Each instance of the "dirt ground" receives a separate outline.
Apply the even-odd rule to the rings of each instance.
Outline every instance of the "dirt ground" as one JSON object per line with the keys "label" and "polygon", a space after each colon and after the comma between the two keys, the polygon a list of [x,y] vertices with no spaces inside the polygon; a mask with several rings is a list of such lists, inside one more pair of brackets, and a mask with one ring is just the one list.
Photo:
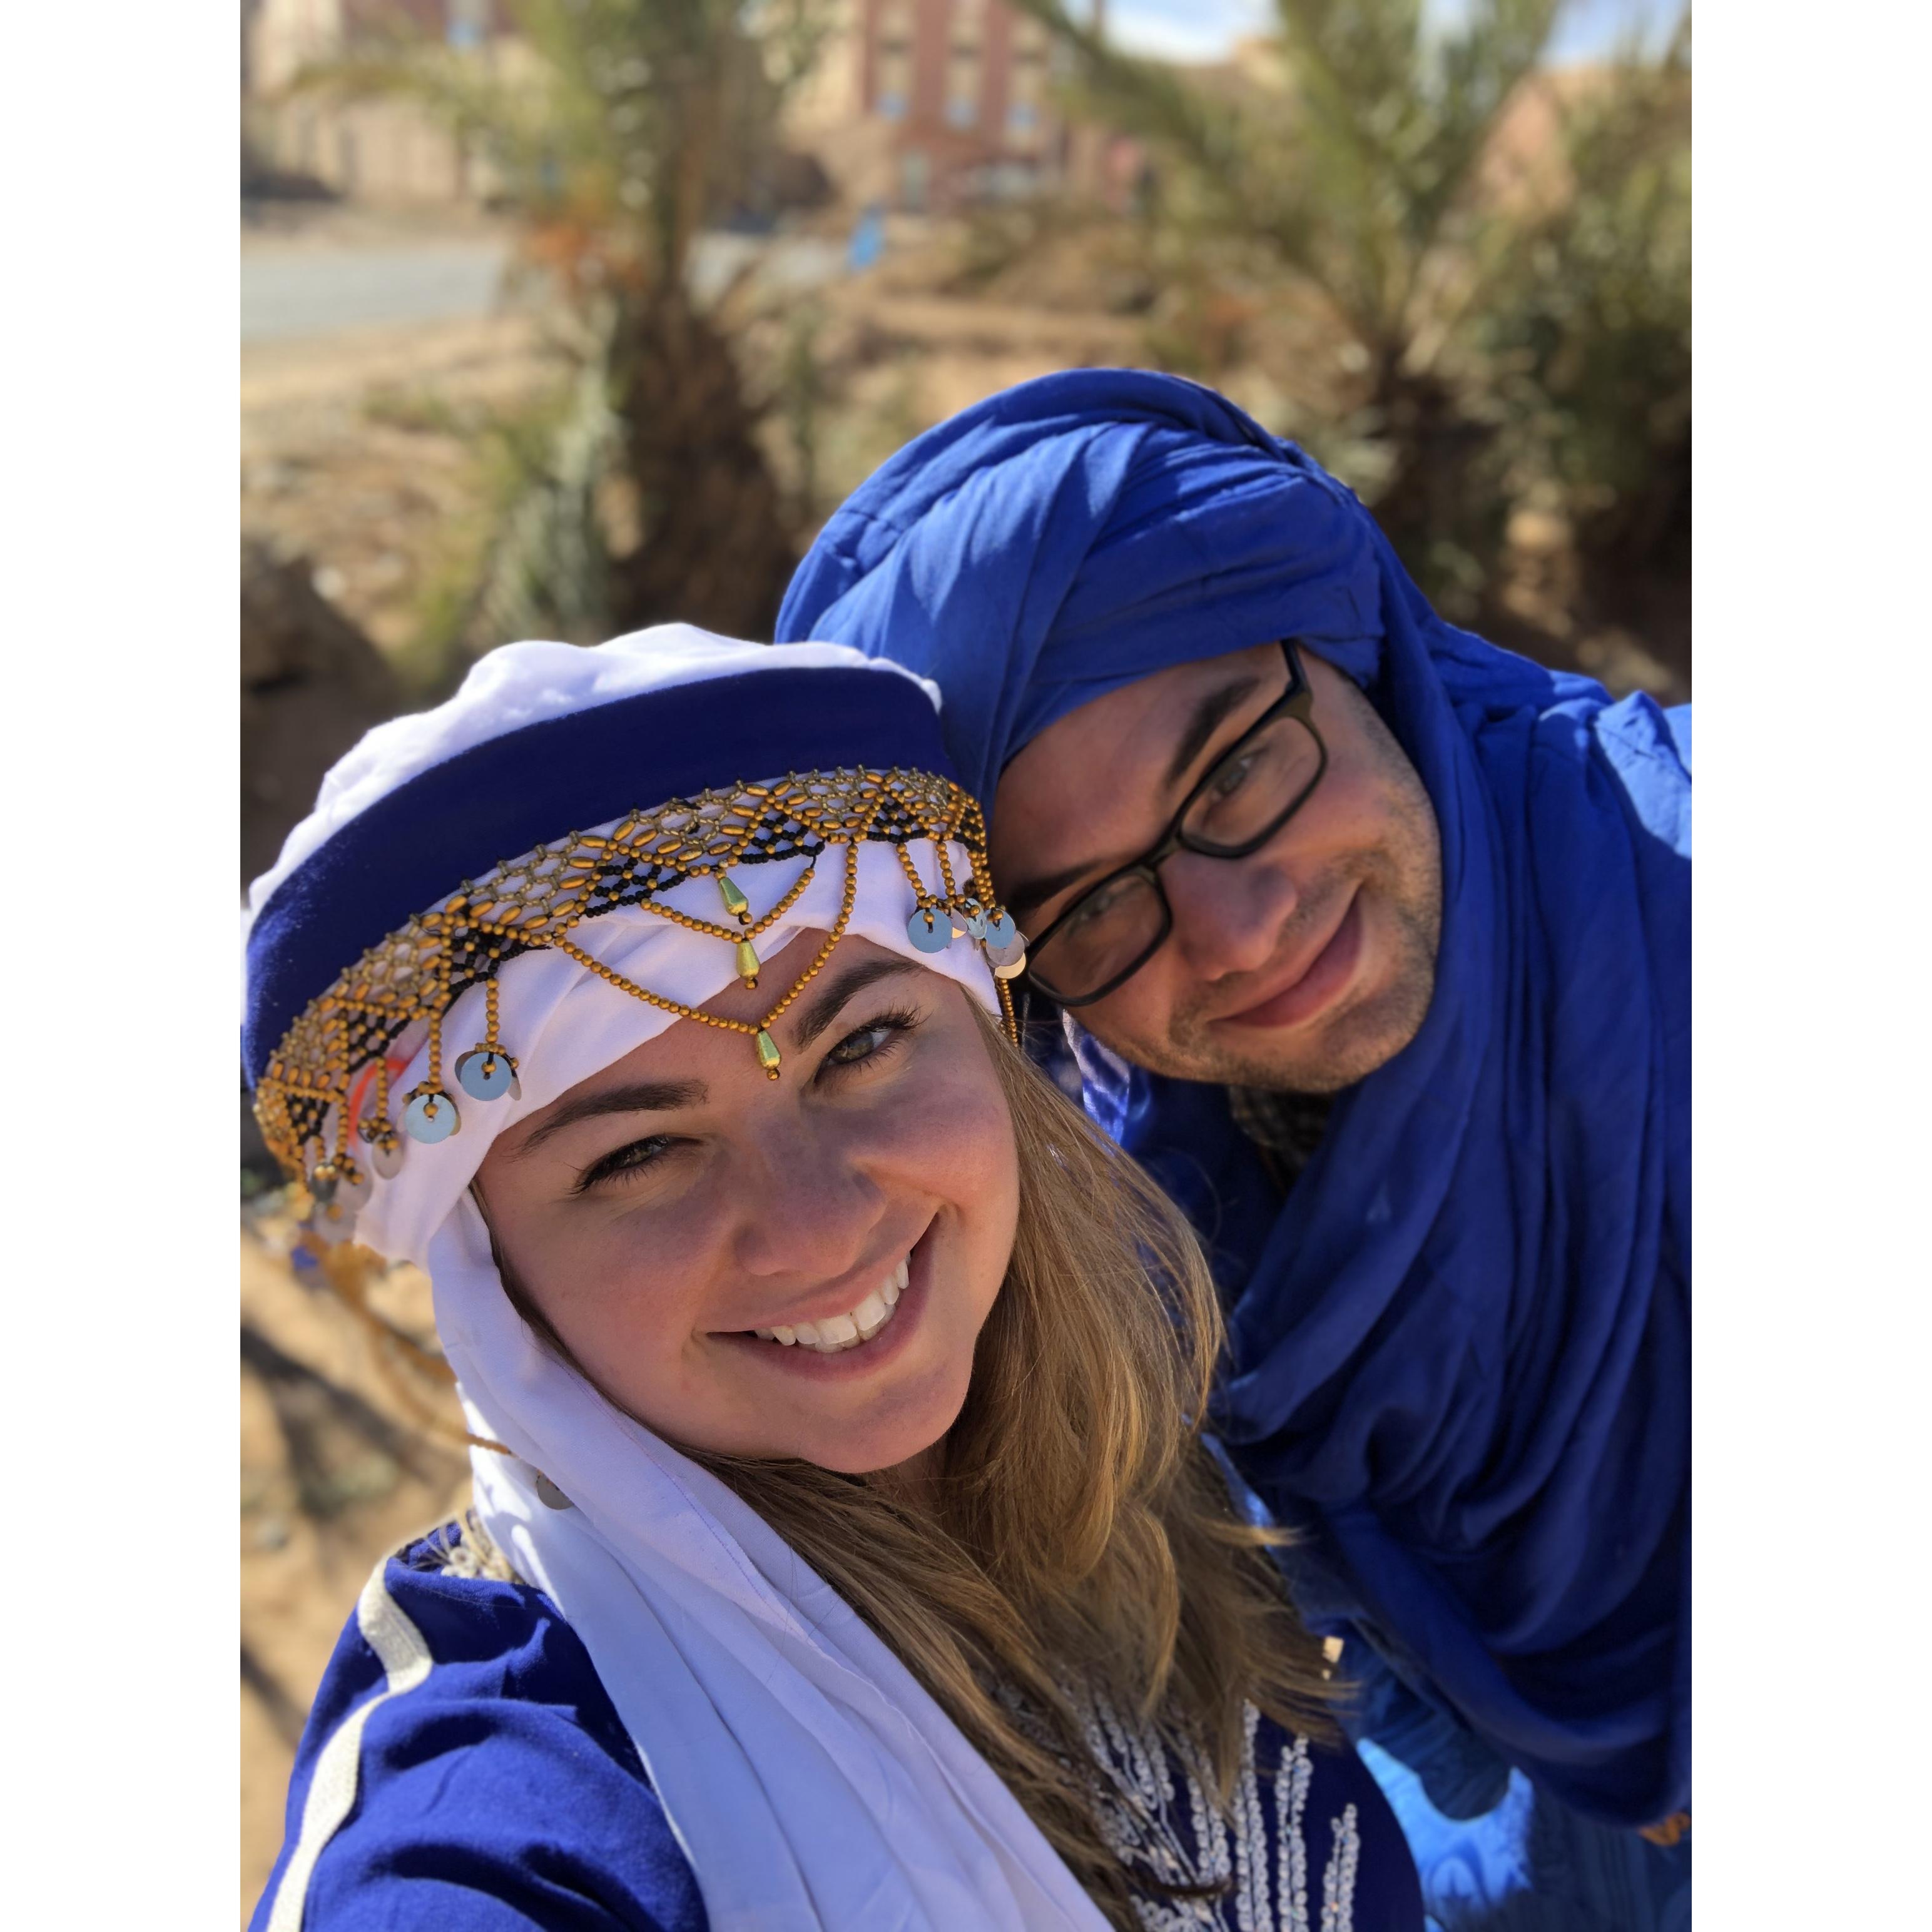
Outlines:
{"label": "dirt ground", "polygon": [[[412,689],[436,682],[440,649],[490,539],[494,484],[483,424],[499,412],[529,409],[556,390],[564,368],[542,314],[526,310],[451,320],[352,328],[323,336],[250,343],[241,356],[242,524],[308,559],[317,588],[394,660]],[[987,394],[1054,369],[1147,361],[1140,326],[1130,316],[910,291],[866,276],[832,284],[811,294],[824,390],[816,426],[816,503],[827,510],[911,436]],[[1670,702],[1688,696],[1689,646],[1681,614],[1666,596],[1640,636],[1617,626],[1575,622],[1574,569],[1562,526],[1534,514],[1517,518],[1486,629],[1514,648],[1590,671],[1616,690],[1646,688]],[[775,466],[788,482],[796,469],[778,404],[767,425]],[[782,309],[749,336],[775,365]]]}
{"label": "dirt ground", "polygon": [[[543,312],[526,304],[501,313],[248,342],[241,352],[242,525],[309,558],[320,590],[406,669],[474,566],[487,533],[491,475],[482,429],[491,416],[534,404],[556,388],[564,370]],[[833,505],[904,441],[983,394],[1057,368],[1137,360],[1135,326],[1118,316],[900,292],[862,277],[832,283],[808,293],[825,388],[817,426],[817,501]],[[314,253],[402,245],[413,232],[340,211],[247,244]],[[775,299],[750,342],[774,352],[799,304]],[[782,471],[791,466],[782,400],[770,413],[774,458]]]}
{"label": "dirt ground", "polygon": [[[241,1920],[246,1924],[282,1841],[286,1785],[296,1742],[323,1668],[371,1568],[386,1551],[459,1510],[468,1500],[467,1453],[426,1432],[416,1418],[423,1402],[453,1425],[459,1420],[453,1397],[424,1388],[413,1408],[379,1371],[370,1338],[312,1268],[295,1265],[287,1251],[296,1229],[272,1196],[244,1206],[240,1246]],[[415,1337],[432,1335],[428,1281],[412,1270],[397,1269],[371,1295],[385,1316]]]}
{"label": "dirt ground", "polygon": [[440,579],[462,562],[464,525],[478,506],[479,480],[474,441],[464,430],[477,413],[539,393],[550,375],[538,320],[513,315],[353,330],[326,337],[249,344],[241,359],[242,526],[279,539],[314,564],[317,587],[386,651],[406,655]]}

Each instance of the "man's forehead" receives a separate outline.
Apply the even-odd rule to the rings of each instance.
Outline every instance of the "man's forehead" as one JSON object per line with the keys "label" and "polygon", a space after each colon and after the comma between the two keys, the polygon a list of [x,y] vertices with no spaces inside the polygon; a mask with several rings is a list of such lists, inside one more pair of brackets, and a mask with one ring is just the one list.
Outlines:
{"label": "man's forehead", "polygon": [[1000,781],[1002,796],[1010,779],[1018,779],[1023,796],[1040,788],[1040,777],[1064,765],[1070,756],[1104,752],[1118,770],[1126,765],[1158,768],[1163,775],[1200,700],[1232,683],[1252,682],[1265,668],[1264,656],[1274,647],[1264,646],[1180,662],[1118,686],[1067,713],[1042,732],[1010,762]]}

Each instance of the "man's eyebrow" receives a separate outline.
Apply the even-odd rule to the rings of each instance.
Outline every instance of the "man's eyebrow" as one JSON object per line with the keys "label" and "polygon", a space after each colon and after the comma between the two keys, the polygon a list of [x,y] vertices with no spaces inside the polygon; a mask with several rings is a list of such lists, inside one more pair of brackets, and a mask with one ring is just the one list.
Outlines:
{"label": "man's eyebrow", "polygon": [[[1238,678],[1205,694],[1196,704],[1160,783],[1162,791],[1171,792],[1184,780],[1228,717],[1252,694],[1262,680],[1252,676]],[[1016,916],[1050,902],[1063,892],[1085,879],[1112,869],[1100,861],[1085,861],[1034,881],[1025,882],[1005,896],[1005,904]]]}
{"label": "man's eyebrow", "polygon": [[683,1081],[633,1083],[564,1100],[511,1151],[512,1158],[521,1159],[556,1134],[584,1120],[616,1114],[668,1111],[701,1103],[708,1091],[703,1081]]}
{"label": "man's eyebrow", "polygon": [[1229,714],[1240,706],[1257,689],[1260,680],[1249,675],[1205,694],[1196,706],[1162,781],[1162,790],[1173,790],[1186,775]]}
{"label": "man's eyebrow", "polygon": [[889,976],[920,970],[911,961],[895,958],[860,961],[836,976],[804,1007],[792,1027],[794,1048],[802,1053],[830,1024],[842,1008],[866,988]]}
{"label": "man's eyebrow", "polygon": [[1052,901],[1063,891],[1100,870],[1098,864],[1086,861],[1034,881],[1028,882],[1002,897],[1007,911],[1016,918]]}

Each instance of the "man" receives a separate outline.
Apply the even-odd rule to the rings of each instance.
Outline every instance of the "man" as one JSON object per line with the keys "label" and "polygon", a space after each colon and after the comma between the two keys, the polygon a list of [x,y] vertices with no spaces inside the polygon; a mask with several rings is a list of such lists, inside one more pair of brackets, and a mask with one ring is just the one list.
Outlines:
{"label": "man", "polygon": [[968,410],[896,455],[831,520],[794,581],[778,629],[888,654],[939,682],[950,750],[990,814],[995,882],[1032,938],[1030,986],[1066,1013],[1090,1113],[1155,1172],[1197,1220],[1228,1298],[1231,1356],[1216,1428],[1240,1476],[1305,1539],[1290,1574],[1310,1620],[1346,1639],[1344,1659],[1429,1876],[1429,1834],[1441,1841],[1434,1908],[1444,1924],[1655,1926],[1684,1922],[1688,1850],[1681,1839],[1688,1808],[1689,723],[1498,651],[1434,615],[1352,495],[1212,392],[1176,379],[1115,370],[1048,376]]}

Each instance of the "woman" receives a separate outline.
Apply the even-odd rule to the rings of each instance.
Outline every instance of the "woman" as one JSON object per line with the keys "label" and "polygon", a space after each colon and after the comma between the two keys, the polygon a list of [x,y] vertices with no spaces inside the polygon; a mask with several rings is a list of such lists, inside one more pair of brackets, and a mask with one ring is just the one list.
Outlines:
{"label": "woman", "polygon": [[472,1515],[377,1568],[328,1671],[297,1761],[286,1844],[256,1925],[851,1928],[1419,1927],[1414,1875],[1384,1802],[1325,1720],[1321,1665],[1195,1432],[1220,1332],[1202,1258],[1172,1210],[1015,1052],[1004,979],[1022,969],[1024,944],[987,890],[980,812],[945,774],[931,686],[835,646],[742,646],[674,627],[590,650],[529,644],[494,652],[439,710],[381,728],[340,765],[253,898],[245,1049],[266,1136],[316,1200],[316,1234],[424,1264],[476,1442]]}

